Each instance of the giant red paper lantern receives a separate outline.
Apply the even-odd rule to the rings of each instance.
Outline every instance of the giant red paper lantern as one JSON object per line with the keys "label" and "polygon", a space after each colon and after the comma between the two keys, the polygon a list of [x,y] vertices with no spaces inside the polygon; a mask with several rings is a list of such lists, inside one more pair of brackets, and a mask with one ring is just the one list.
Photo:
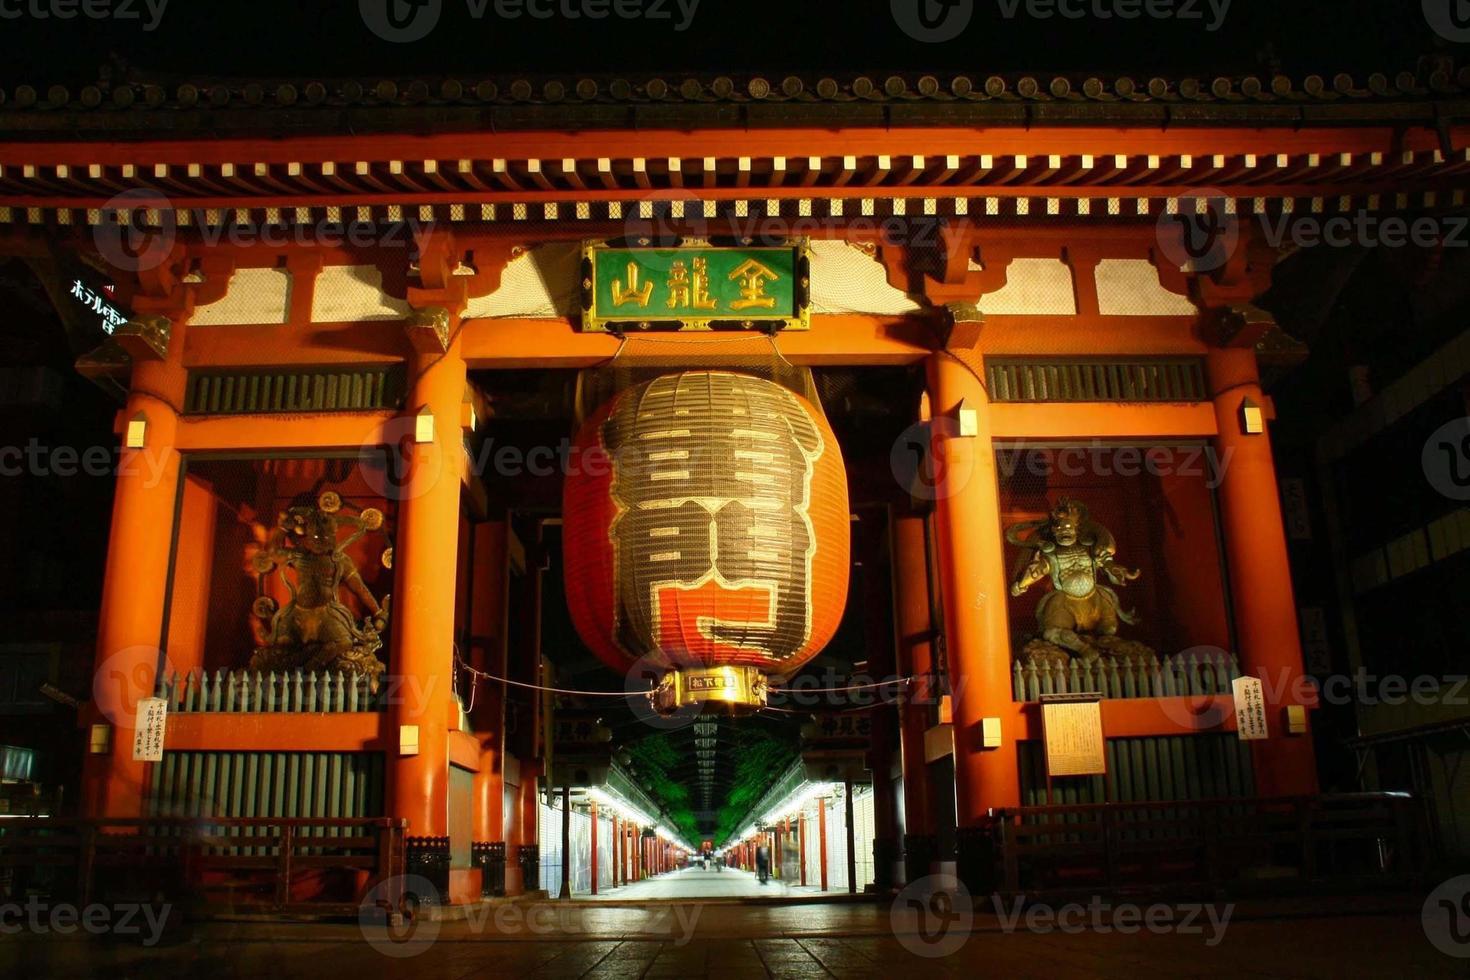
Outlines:
{"label": "giant red paper lantern", "polygon": [[669,673],[663,678],[664,708],[711,700],[746,704],[763,703],[766,675],[794,672],[824,646],[838,626],[846,598],[849,558],[849,512],[845,472],[834,434],[819,409],[778,383],[726,371],[691,371],[657,378],[611,397],[582,427],[563,494],[566,596],[574,623],[585,643],[612,667],[624,672],[641,660]]}

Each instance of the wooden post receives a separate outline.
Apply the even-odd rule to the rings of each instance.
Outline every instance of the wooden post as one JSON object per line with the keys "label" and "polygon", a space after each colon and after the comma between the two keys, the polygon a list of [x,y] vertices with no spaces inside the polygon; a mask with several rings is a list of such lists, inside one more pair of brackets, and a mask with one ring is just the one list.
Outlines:
{"label": "wooden post", "polygon": [[620,860],[620,820],[615,814],[611,819],[611,856],[612,886],[615,888],[619,886],[621,873]]}
{"label": "wooden post", "polygon": [[90,817],[140,817],[149,764],[132,760],[137,700],[153,696],[162,654],[159,647],[167,596],[181,457],[175,447],[178,419],[172,405],[183,404],[186,373],[182,366],[183,337],[180,324],[175,323],[167,360],[135,357],[132,367],[132,392],[122,413],[124,422],[141,418],[147,422],[143,448],[120,450],[99,613],[92,702],[86,714],[92,723],[112,725],[109,752],[83,756],[83,812]]}
{"label": "wooden post", "polygon": [[805,812],[798,816],[798,841],[799,863],[799,884],[804,887],[807,885],[807,874],[805,858],[805,847],[807,834]]}
{"label": "wooden post", "polygon": [[597,802],[591,802],[589,808],[591,821],[590,844],[590,891],[593,896],[598,894],[599,859],[598,849],[599,839],[599,818]]}
{"label": "wooden post", "polygon": [[826,797],[818,799],[819,856],[820,878],[820,889],[825,892],[828,888],[827,832],[826,805]]}
{"label": "wooden post", "polygon": [[935,699],[933,651],[934,628],[927,518],[914,510],[894,512],[891,540],[898,672],[917,678],[900,696],[899,709],[900,741],[905,822],[905,869],[910,880],[928,873],[928,860],[934,856],[936,829],[932,811],[932,794],[925,751],[925,735],[934,713],[931,705]]}
{"label": "wooden post", "polygon": [[571,900],[571,865],[572,861],[571,846],[571,809],[570,798],[571,788],[569,784],[562,787],[562,851],[560,900]]}
{"label": "wooden post", "polygon": [[[467,372],[456,335],[447,352],[419,352],[409,359],[410,376],[415,379],[406,403],[411,416],[426,412],[433,414],[433,438],[426,442],[407,442],[407,480],[401,487],[395,549],[395,594],[392,610],[393,643],[389,655],[392,674],[403,686],[389,713],[392,724],[388,792],[390,815],[408,819],[412,836],[447,837],[448,797],[448,735],[453,699],[451,690],[456,632],[455,600],[462,478],[464,459],[461,419]],[[397,743],[405,727],[417,728],[417,751],[400,755]],[[417,419],[406,417],[398,421],[413,427]]]}
{"label": "wooden post", "polygon": [[846,849],[848,884],[848,890],[850,894],[856,893],[856,867],[853,786],[852,782],[849,778],[844,784]]}
{"label": "wooden post", "polygon": [[1303,702],[1303,665],[1291,572],[1269,432],[1246,434],[1241,415],[1246,398],[1263,407],[1269,403],[1260,387],[1255,352],[1250,348],[1213,349],[1207,356],[1207,370],[1214,402],[1218,431],[1214,446],[1222,475],[1217,497],[1241,667],[1245,674],[1262,678],[1269,720],[1269,738],[1251,742],[1257,791],[1262,796],[1311,795],[1317,791],[1317,775],[1311,734],[1285,734],[1285,706]]}
{"label": "wooden post", "polygon": [[[1004,555],[996,469],[987,396],[979,357],[943,351],[927,361],[931,411],[931,455],[936,464],[935,534],[943,599],[944,633],[952,688],[957,824],[961,830],[982,825],[989,810],[1020,805],[1016,720],[1013,703]],[[1002,739],[999,748],[983,748],[982,733],[985,718],[998,718]]]}

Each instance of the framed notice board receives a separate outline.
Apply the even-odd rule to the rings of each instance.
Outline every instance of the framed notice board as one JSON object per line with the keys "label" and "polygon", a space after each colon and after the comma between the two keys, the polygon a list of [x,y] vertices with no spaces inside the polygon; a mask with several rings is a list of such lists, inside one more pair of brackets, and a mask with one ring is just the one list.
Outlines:
{"label": "framed notice board", "polygon": [[1101,716],[1101,693],[1043,695],[1040,699],[1045,762],[1048,780],[1059,777],[1107,775],[1106,749]]}

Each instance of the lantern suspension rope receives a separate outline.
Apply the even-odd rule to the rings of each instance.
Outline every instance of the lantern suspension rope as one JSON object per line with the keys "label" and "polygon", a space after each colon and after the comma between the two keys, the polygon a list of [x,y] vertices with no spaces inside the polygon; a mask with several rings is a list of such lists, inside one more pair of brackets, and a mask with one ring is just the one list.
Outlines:
{"label": "lantern suspension rope", "polygon": [[632,691],[612,692],[600,691],[572,690],[517,681],[502,677],[474,668],[467,664],[456,654],[455,658],[458,665],[476,680],[486,680],[526,689],[567,695],[586,696],[617,697],[621,698],[643,696],[648,692]]}
{"label": "lantern suspension rope", "polygon": [[774,691],[807,694],[841,693],[885,687],[894,684],[909,684],[917,678],[913,675],[890,679],[869,684],[851,685],[843,687],[823,688],[797,688],[786,686],[771,686],[770,690]]}

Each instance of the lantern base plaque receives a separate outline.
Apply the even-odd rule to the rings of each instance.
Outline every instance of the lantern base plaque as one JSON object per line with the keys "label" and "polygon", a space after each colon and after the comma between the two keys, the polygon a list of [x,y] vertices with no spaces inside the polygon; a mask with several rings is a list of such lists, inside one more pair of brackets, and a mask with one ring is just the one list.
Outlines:
{"label": "lantern base plaque", "polygon": [[768,681],[766,675],[755,667],[720,666],[676,669],[665,675],[657,688],[650,695],[655,709],[662,714],[669,714],[686,707],[710,704],[724,704],[733,707],[761,708],[767,704]]}

